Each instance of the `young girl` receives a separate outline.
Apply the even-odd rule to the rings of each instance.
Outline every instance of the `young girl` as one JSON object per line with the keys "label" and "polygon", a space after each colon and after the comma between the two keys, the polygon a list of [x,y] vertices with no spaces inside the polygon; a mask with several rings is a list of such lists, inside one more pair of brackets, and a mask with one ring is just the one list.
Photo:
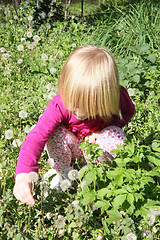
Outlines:
{"label": "young girl", "polygon": [[125,134],[122,129],[135,113],[135,108],[125,88],[119,85],[119,80],[117,66],[111,54],[105,49],[90,45],[86,45],[77,48],[69,57],[63,67],[58,80],[59,90],[59,94],[52,99],[43,114],[38,121],[37,125],[28,135],[21,148],[17,164],[14,190],[13,191],[16,198],[22,202],[32,206],[35,202],[32,193],[32,188],[27,177],[28,173],[33,172],[38,172],[38,161],[46,143],[49,158],[54,159],[54,168],[57,172],[61,170],[70,169],[71,160],[83,156],[83,152],[79,148],[80,139],[89,139],[90,142],[94,142],[100,145],[103,150],[103,156],[98,160],[103,161],[107,160],[112,161],[115,155],[109,152],[119,144],[124,145]]}

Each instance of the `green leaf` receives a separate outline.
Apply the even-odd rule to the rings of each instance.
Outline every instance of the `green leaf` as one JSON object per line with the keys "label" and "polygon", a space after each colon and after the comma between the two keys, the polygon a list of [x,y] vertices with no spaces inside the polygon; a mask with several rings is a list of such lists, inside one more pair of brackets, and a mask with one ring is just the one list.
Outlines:
{"label": "green leaf", "polygon": [[132,205],[134,201],[134,197],[133,194],[129,193],[127,195],[127,201],[128,201],[130,205]]}
{"label": "green leaf", "polygon": [[120,205],[121,206],[123,204],[126,199],[127,195],[128,194],[123,194],[116,196],[113,201],[113,205],[115,209],[118,209]]}
{"label": "green leaf", "polygon": [[150,154],[151,155],[147,156],[150,162],[156,165],[156,166],[160,166],[160,159],[157,159],[159,158],[154,156],[156,155]]}
{"label": "green leaf", "polygon": [[160,141],[156,140],[155,139],[152,143],[152,149],[155,151],[160,152]]}
{"label": "green leaf", "polygon": [[94,201],[95,199],[95,195],[93,191],[92,192],[88,192],[83,195],[84,199],[82,201],[83,204],[86,205]]}
{"label": "green leaf", "polygon": [[106,195],[108,195],[108,193],[110,197],[113,193],[113,191],[108,189],[109,188],[103,188],[99,190],[97,196],[98,197],[101,199]]}
{"label": "green leaf", "polygon": [[132,77],[133,82],[138,83],[139,83],[140,79],[140,75],[136,74]]}
{"label": "green leaf", "polygon": [[156,58],[154,54],[150,54],[147,58],[147,60],[148,60],[153,63],[155,63],[156,59]]}
{"label": "green leaf", "polygon": [[77,227],[76,223],[75,222],[71,222],[71,224],[67,227],[73,228]]}
{"label": "green leaf", "polygon": [[158,131],[160,131],[160,123],[158,123],[157,128]]}
{"label": "green leaf", "polygon": [[109,202],[105,201],[106,202],[102,201],[98,201],[93,205],[97,208],[100,208],[101,210],[102,215],[104,212],[105,211],[109,208],[110,205]]}
{"label": "green leaf", "polygon": [[121,175],[117,175],[114,180],[114,183],[118,185],[118,186],[122,186],[123,182],[123,174],[119,174]]}
{"label": "green leaf", "polygon": [[125,189],[121,188],[123,189],[118,189],[114,190],[114,194],[117,195],[127,193],[126,189]]}
{"label": "green leaf", "polygon": [[96,169],[93,169],[87,173],[84,178],[84,181],[85,179],[88,184],[89,184],[96,180],[97,178],[97,176]]}

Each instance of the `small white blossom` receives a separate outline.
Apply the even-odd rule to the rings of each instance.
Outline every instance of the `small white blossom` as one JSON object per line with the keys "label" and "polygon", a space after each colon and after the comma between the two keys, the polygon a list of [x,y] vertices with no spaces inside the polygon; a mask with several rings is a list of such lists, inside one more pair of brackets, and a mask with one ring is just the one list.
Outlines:
{"label": "small white blossom", "polygon": [[5,60],[6,60],[11,56],[7,53],[3,53],[2,55],[2,59]]}
{"label": "small white blossom", "polygon": [[131,233],[130,233],[126,235],[127,240],[136,240],[137,238],[137,236],[135,234]]}
{"label": "small white blossom", "polygon": [[30,31],[28,32],[27,33],[27,37],[30,38],[32,37],[32,32]]}
{"label": "small white blossom", "polygon": [[51,27],[51,26],[48,22],[47,25],[46,24],[48,31]]}
{"label": "small white blossom", "polygon": [[151,208],[149,211],[152,213],[150,214],[157,216],[155,215],[160,215],[160,207],[156,207],[158,208]]}
{"label": "small white blossom", "polygon": [[128,92],[129,96],[134,96],[135,92],[134,89],[130,88],[129,87]]}
{"label": "small white blossom", "polygon": [[36,126],[36,125],[35,123],[32,127],[31,125],[31,130],[33,130]]}
{"label": "small white blossom", "polygon": [[48,55],[44,53],[43,54],[42,52],[41,57],[43,61],[47,61],[48,59]]}
{"label": "small white blossom", "polygon": [[52,215],[51,211],[50,213],[49,211],[46,215],[46,216],[48,220],[51,219]]}
{"label": "small white blossom", "polygon": [[48,98],[48,95],[47,94],[43,94],[43,98],[46,99]]}
{"label": "small white blossom", "polygon": [[151,226],[154,224],[155,220],[155,215],[149,214],[148,214],[146,219],[146,223]]}
{"label": "small white blossom", "polygon": [[1,53],[3,53],[7,50],[3,47],[1,47],[0,50]]}
{"label": "small white blossom", "polygon": [[23,59],[19,59],[17,62],[18,64],[22,64],[23,63]]}
{"label": "small white blossom", "polygon": [[33,39],[35,42],[38,42],[42,39],[37,35],[35,35],[34,34]]}
{"label": "small white blossom", "polygon": [[53,74],[57,72],[57,69],[55,68],[51,68],[50,71],[51,74]]}
{"label": "small white blossom", "polygon": [[65,230],[63,229],[59,229],[58,233],[60,237],[64,236]]}
{"label": "small white blossom", "polygon": [[45,88],[49,91],[52,90],[53,86],[51,83],[48,83]]}
{"label": "small white blossom", "polygon": [[17,50],[20,51],[24,51],[24,46],[20,44],[20,45],[17,46]]}
{"label": "small white blossom", "polygon": [[21,42],[25,41],[25,38],[21,38]]}
{"label": "small white blossom", "polygon": [[24,133],[29,133],[31,130],[31,128],[27,126],[26,126],[24,130],[26,132]]}
{"label": "small white blossom", "polygon": [[46,13],[45,12],[41,12],[40,15],[42,19],[45,19],[46,15]]}
{"label": "small white blossom", "polygon": [[28,46],[28,49],[33,50],[34,46],[33,44],[28,44],[27,48]]}
{"label": "small white blossom", "polygon": [[71,208],[72,207],[76,209],[79,205],[79,201],[78,200],[74,200],[71,204]]}
{"label": "small white blossom", "polygon": [[28,114],[26,113],[28,112],[23,111],[22,109],[19,113],[19,117],[22,118],[26,118]]}
{"label": "small white blossom", "polygon": [[63,228],[64,224],[65,224],[65,220],[64,216],[60,215],[58,215],[58,218],[55,222],[55,227],[58,228]]}
{"label": "small white blossom", "polygon": [[153,226],[152,231],[155,233],[157,233],[158,230],[157,229],[155,226]]}
{"label": "small white blossom", "polygon": [[33,18],[30,14],[28,17],[29,22],[30,21],[34,20],[33,19]]}
{"label": "small white blossom", "polygon": [[99,240],[103,239],[103,235],[100,233],[97,238],[97,240]]}
{"label": "small white blossom", "polygon": [[42,181],[46,181],[53,175],[57,174],[57,171],[54,169],[50,169],[50,170],[46,172],[43,176]]}
{"label": "small white blossom", "polygon": [[5,133],[5,138],[7,139],[11,139],[13,136],[13,131],[11,130],[6,130]]}
{"label": "small white blossom", "polygon": [[54,159],[53,158],[49,158],[48,160],[48,164],[51,165],[49,166],[53,168],[55,166]]}
{"label": "small white blossom", "polygon": [[73,43],[72,46],[74,49],[76,47],[76,43]]}
{"label": "small white blossom", "polygon": [[16,14],[14,17],[14,20],[18,20],[18,16]]}
{"label": "small white blossom", "polygon": [[20,147],[22,143],[19,139],[14,139],[12,143],[13,145],[13,147]]}
{"label": "small white blossom", "polygon": [[71,185],[71,182],[67,179],[66,179],[62,181],[60,185],[60,187],[64,193]]}
{"label": "small white blossom", "polygon": [[50,92],[48,96],[48,100],[49,98],[50,100],[54,98],[56,95],[56,93],[52,92]]}
{"label": "small white blossom", "polygon": [[49,61],[53,61],[54,59],[53,55],[50,55],[49,60]]}
{"label": "small white blossom", "polygon": [[37,182],[38,180],[38,173],[34,172],[30,172],[29,174],[28,172],[28,180],[31,184],[33,182]]}
{"label": "small white blossom", "polygon": [[73,169],[74,170],[70,170],[68,174],[68,178],[73,181],[74,180],[78,179],[79,175],[79,172],[78,171]]}

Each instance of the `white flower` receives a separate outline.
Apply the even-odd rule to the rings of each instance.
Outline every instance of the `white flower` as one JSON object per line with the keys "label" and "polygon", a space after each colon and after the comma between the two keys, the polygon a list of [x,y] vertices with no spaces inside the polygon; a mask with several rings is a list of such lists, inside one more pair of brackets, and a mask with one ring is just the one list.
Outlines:
{"label": "white flower", "polygon": [[128,92],[129,96],[134,96],[135,92],[134,89],[130,88],[129,87]]}
{"label": "white flower", "polygon": [[5,60],[6,60],[11,56],[7,53],[3,53],[2,55],[2,59]]}
{"label": "white flower", "polygon": [[28,17],[29,22],[30,21],[34,20],[33,19],[33,18],[30,14]]}
{"label": "white flower", "polygon": [[53,99],[54,96],[55,98],[56,94],[57,93],[51,92],[50,92],[48,96],[48,100],[49,98],[50,100]]}
{"label": "white flower", "polygon": [[50,177],[55,174],[57,174],[57,171],[54,169],[50,169],[50,170],[46,172],[43,176],[42,181],[47,181],[49,178]]}
{"label": "white flower", "polygon": [[24,46],[20,44],[20,45],[17,46],[17,50],[20,51],[24,51]]}
{"label": "white flower", "polygon": [[18,16],[16,14],[14,17],[14,20],[18,20]]}
{"label": "white flower", "polygon": [[7,50],[3,47],[1,47],[0,50],[1,53],[5,52]]}
{"label": "white flower", "polygon": [[28,46],[28,49],[33,50],[34,46],[33,44],[28,44],[27,48]]}
{"label": "white flower", "polygon": [[28,180],[31,184],[33,182],[37,182],[38,180],[38,173],[34,172],[30,172],[29,174],[28,172]]}
{"label": "white flower", "polygon": [[44,12],[40,13],[41,18],[44,19],[45,19],[46,15],[46,14],[47,13]]}
{"label": "white flower", "polygon": [[153,226],[152,231],[155,233],[157,233],[158,230],[157,229],[155,226]]}
{"label": "white flower", "polygon": [[68,174],[68,177],[70,180],[74,180],[78,179],[79,175],[79,172],[78,171],[73,169],[74,170],[70,170]]}
{"label": "white flower", "polygon": [[13,136],[13,131],[11,130],[6,130],[5,133],[5,138],[7,139],[11,139]]}
{"label": "white flower", "polygon": [[66,179],[62,181],[60,185],[60,187],[64,193],[71,185],[71,182],[67,179]]}
{"label": "white flower", "polygon": [[64,216],[60,215],[58,215],[58,218],[55,222],[55,227],[58,228],[62,228],[63,227],[65,223],[65,219]]}
{"label": "white flower", "polygon": [[148,211],[150,211],[152,215],[157,216],[155,215],[160,215],[160,207],[156,207],[158,208],[152,208]]}
{"label": "white flower", "polygon": [[49,60],[49,61],[53,61],[54,59],[53,55],[50,55]]}
{"label": "white flower", "polygon": [[20,147],[22,143],[19,139],[14,139],[12,143],[13,145],[13,147]]}
{"label": "white flower", "polygon": [[35,42],[38,42],[42,39],[37,35],[35,35],[34,34],[33,39]]}
{"label": "white flower", "polygon": [[126,235],[127,240],[136,240],[137,238],[137,236],[135,234],[131,233],[130,233]]}
{"label": "white flower", "polygon": [[21,42],[25,41],[25,38],[21,38]]}
{"label": "white flower", "polygon": [[48,83],[45,88],[49,91],[52,90],[53,86],[51,83]]}
{"label": "white flower", "polygon": [[31,128],[27,126],[26,126],[24,130],[26,132],[24,133],[29,133],[31,130]]}
{"label": "white flower", "polygon": [[43,98],[46,99],[48,98],[48,95],[47,94],[43,94]]}
{"label": "white flower", "polygon": [[28,32],[27,33],[27,37],[30,38],[32,37],[32,32],[30,31]]}
{"label": "white flower", "polygon": [[43,61],[47,61],[48,59],[48,55],[44,53],[43,54],[42,52],[41,57]]}
{"label": "white flower", "polygon": [[99,240],[103,239],[103,235],[100,233],[97,238],[97,240]]}
{"label": "white flower", "polygon": [[52,215],[51,211],[50,213],[49,211],[46,215],[46,216],[48,220],[51,219]]}
{"label": "white flower", "polygon": [[154,224],[155,220],[155,215],[149,214],[148,214],[146,219],[146,223],[151,226]]}
{"label": "white flower", "polygon": [[17,62],[18,64],[22,64],[23,63],[23,59],[19,59]]}
{"label": "white flower", "polygon": [[76,43],[73,43],[72,46],[74,49],[76,47]]}
{"label": "white flower", "polygon": [[53,158],[49,158],[48,160],[48,164],[53,168],[55,164],[54,161],[54,159]]}
{"label": "white flower", "polygon": [[58,233],[60,237],[64,236],[65,230],[63,229],[59,229]]}
{"label": "white flower", "polygon": [[79,201],[78,200],[74,200],[71,204],[71,207],[76,208],[79,206]]}
{"label": "white flower", "polygon": [[53,74],[57,72],[57,69],[55,68],[51,68],[50,71],[51,74]]}
{"label": "white flower", "polygon": [[19,113],[19,117],[22,118],[26,118],[28,114],[26,113],[28,112],[23,111],[22,109]]}

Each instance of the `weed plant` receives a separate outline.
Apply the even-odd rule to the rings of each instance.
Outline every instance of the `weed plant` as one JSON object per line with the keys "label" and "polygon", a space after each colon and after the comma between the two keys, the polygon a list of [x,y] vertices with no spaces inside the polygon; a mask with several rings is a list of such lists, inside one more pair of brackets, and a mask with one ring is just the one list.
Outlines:
{"label": "weed plant", "polygon": [[[0,7],[0,63],[1,113],[0,126],[1,132],[0,149],[0,232],[2,240],[37,239],[80,239],[124,239],[160,239],[160,161],[160,127],[159,118],[160,114],[159,103],[160,72],[159,67],[160,63],[158,14],[159,10],[158,5],[143,2],[131,7],[128,16],[124,13],[129,10],[118,11],[114,18],[115,8],[104,22],[101,17],[93,23],[75,21],[74,17],[70,18],[69,22],[54,21],[54,26],[49,24],[47,20],[37,30],[33,18],[34,9],[30,7],[27,14],[20,18],[16,15],[12,6]],[[40,166],[39,179],[35,184],[34,191],[35,205],[30,207],[18,202],[13,195],[14,175],[19,150],[28,133],[36,123],[49,101],[57,92],[57,78],[66,59],[75,47],[83,44],[95,44],[109,47],[115,55],[119,70],[121,84],[126,87],[136,107],[136,114],[125,128],[127,136],[126,146],[113,150],[117,155],[112,164],[108,162],[100,163],[95,160],[103,153],[99,146],[83,141],[80,146],[90,157],[90,164],[81,167],[76,160],[75,165],[75,173],[69,178],[72,185],[69,189],[66,184],[60,191],[51,188],[51,183],[54,172],[47,163],[48,157],[44,150],[39,162]],[[23,7],[18,12],[22,13]],[[120,16],[117,21],[116,16]]]}

